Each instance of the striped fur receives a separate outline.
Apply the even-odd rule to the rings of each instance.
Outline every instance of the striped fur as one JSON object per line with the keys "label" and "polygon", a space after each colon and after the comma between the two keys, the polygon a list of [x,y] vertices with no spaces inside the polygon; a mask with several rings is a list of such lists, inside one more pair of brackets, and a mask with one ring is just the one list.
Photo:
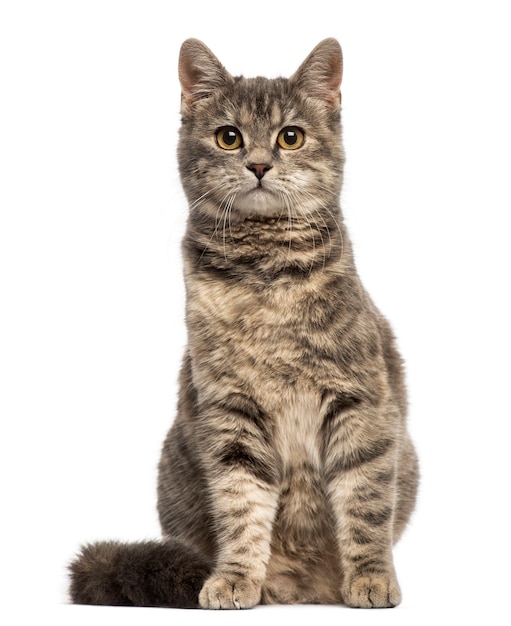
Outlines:
{"label": "striped fur", "polygon": [[[183,361],[178,415],[163,446],[159,479],[159,512],[165,543],[185,546],[200,556],[204,581],[197,601],[202,608],[247,608],[259,603],[343,603],[356,607],[389,607],[400,603],[400,593],[392,561],[392,546],[400,536],[413,509],[418,479],[417,461],[405,424],[406,398],[401,359],[388,324],[370,300],[357,275],[350,242],[339,207],[344,158],[340,119],[341,50],[334,39],[321,42],[290,79],[233,78],[201,42],[190,39],[183,44],[179,68],[183,92],[179,155],[181,179],[191,207],[183,249],[187,304],[188,347]],[[300,127],[306,136],[302,147],[287,151],[277,145],[277,136],[284,127]],[[214,137],[221,127],[235,127],[244,141],[236,150],[223,150]],[[94,570],[94,555],[85,566],[83,554],[72,566],[81,576]],[[80,585],[74,578],[73,598],[81,602]],[[176,606],[169,581],[169,596],[163,605]],[[265,165],[263,177],[253,175]],[[93,587],[93,573],[86,582]]]}

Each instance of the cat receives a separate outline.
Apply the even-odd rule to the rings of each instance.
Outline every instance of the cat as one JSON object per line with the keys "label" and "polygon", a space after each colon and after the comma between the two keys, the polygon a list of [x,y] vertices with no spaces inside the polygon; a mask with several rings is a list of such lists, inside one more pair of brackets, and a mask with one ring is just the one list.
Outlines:
{"label": "cat", "polygon": [[182,122],[178,150],[179,173],[189,202],[189,217],[183,246],[188,344],[182,365],[177,416],[164,443],[159,467],[158,505],[163,541],[133,543],[101,542],[85,546],[71,564],[70,596],[75,603],[240,609],[263,603],[341,603],[353,607],[394,607],[402,599],[393,564],[392,547],[403,531],[414,507],[418,482],[418,460],[406,428],[406,395],[402,362],[390,326],[373,304],[357,276],[351,245],[339,206],[345,157],[341,141],[341,104],[342,52],[337,40],[329,38],[318,44],[290,79],[232,77],[203,42],[190,38],[182,44],[179,62]]}

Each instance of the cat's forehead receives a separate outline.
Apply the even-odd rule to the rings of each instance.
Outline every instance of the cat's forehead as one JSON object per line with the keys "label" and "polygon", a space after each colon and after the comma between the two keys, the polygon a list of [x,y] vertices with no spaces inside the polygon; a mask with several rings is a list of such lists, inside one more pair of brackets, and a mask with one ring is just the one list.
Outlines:
{"label": "cat's forehead", "polygon": [[218,102],[222,110],[238,119],[242,125],[247,126],[256,123],[263,123],[269,126],[277,126],[283,122],[289,114],[296,113],[298,101],[292,96],[287,79],[282,78],[270,79],[262,77],[250,78],[239,77],[235,79],[233,88],[227,92],[221,95]]}

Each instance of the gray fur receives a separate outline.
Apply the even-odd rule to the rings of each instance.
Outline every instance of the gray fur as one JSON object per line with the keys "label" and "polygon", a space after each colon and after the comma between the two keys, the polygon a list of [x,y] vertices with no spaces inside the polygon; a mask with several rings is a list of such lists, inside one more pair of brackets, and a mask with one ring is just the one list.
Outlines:
{"label": "gray fur", "polygon": [[[392,561],[392,547],[404,529],[414,505],[418,479],[417,460],[405,427],[406,397],[402,364],[389,325],[371,301],[357,276],[351,246],[339,206],[344,161],[340,119],[342,56],[338,42],[330,38],[320,43],[290,79],[232,77],[208,49],[198,40],[187,40],[182,46],[179,68],[182,89],[182,123],[178,153],[181,179],[191,207],[183,246],[188,344],[183,363],[178,414],[163,447],[158,486],[160,518],[166,545],[182,545],[200,556],[204,579],[198,602],[202,608],[247,608],[259,603],[344,603],[356,607],[385,607],[398,605],[401,597]],[[297,127],[304,132],[304,145],[294,150],[281,148],[276,138],[286,127]],[[71,566],[93,587],[98,557],[82,556]],[[242,145],[232,150],[222,148],[216,138],[218,129],[230,126],[242,135]],[[175,605],[169,582],[168,606]],[[75,583],[74,601],[83,601]]]}

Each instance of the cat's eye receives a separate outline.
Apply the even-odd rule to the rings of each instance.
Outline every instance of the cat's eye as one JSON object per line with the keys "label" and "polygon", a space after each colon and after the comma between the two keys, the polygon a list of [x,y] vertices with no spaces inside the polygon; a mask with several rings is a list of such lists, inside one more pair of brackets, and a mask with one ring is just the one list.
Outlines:
{"label": "cat's eye", "polygon": [[305,138],[304,132],[300,128],[293,126],[283,128],[277,138],[277,142],[280,147],[287,150],[294,150],[300,148],[304,144]]}
{"label": "cat's eye", "polygon": [[216,135],[216,140],[219,147],[225,150],[235,150],[243,145],[243,140],[242,136],[240,132],[237,128],[230,126],[226,126],[228,127],[223,127],[217,130]]}

